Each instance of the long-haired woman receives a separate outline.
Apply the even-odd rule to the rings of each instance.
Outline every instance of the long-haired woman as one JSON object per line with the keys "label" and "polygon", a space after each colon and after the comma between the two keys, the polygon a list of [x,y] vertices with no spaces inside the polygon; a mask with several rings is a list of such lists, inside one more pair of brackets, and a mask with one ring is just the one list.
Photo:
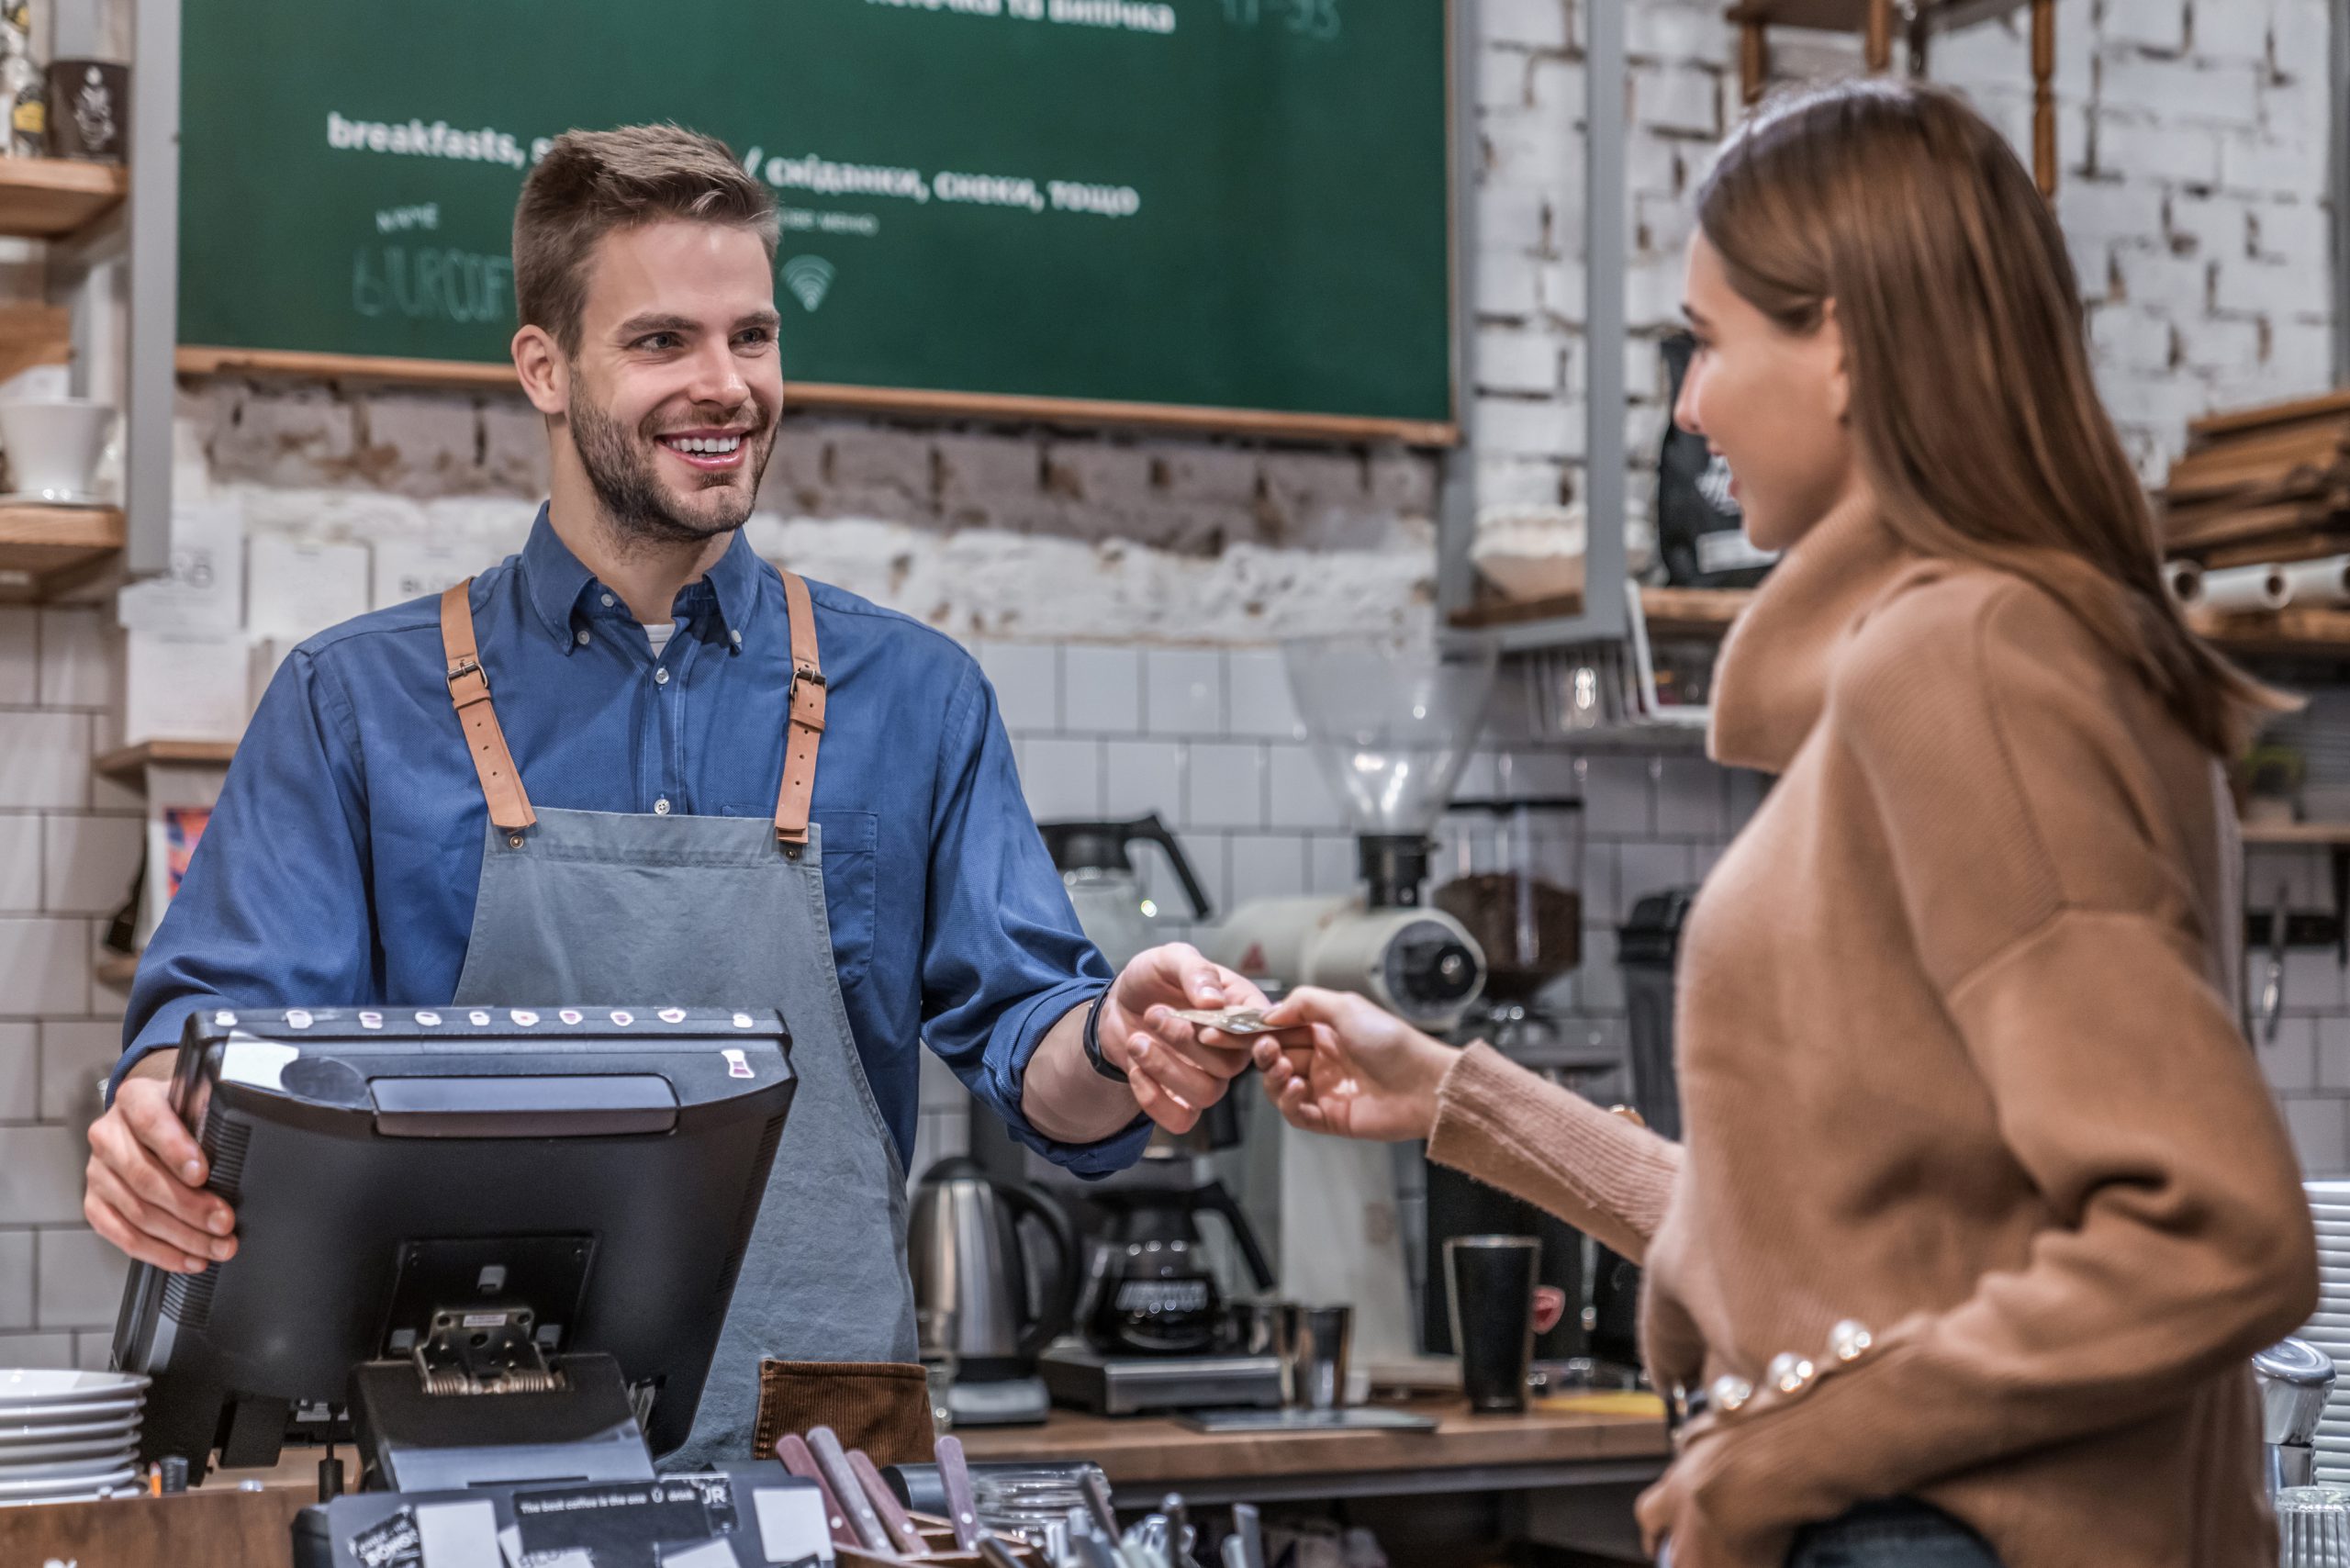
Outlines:
{"label": "long-haired woman", "polygon": [[1707,879],[1684,933],[1676,1020],[1685,1142],[1672,1145],[1475,1047],[1456,1053],[1351,998],[1302,991],[1271,1021],[1315,1025],[1311,1049],[1258,1045],[1270,1092],[1293,1126],[1356,1137],[1429,1139],[1429,1156],[1530,1199],[1645,1264],[1644,1353],[1657,1385],[1687,1410],[1672,1466],[1639,1511],[1676,1567],[2248,1568],[2276,1561],[2247,1358],[2304,1320],[2316,1297],[2312,1234],[2291,1148],[2233,1012],[2235,836],[2220,767],[2268,696],[2194,637],[2164,588],[2146,500],[2093,386],[2076,280],[2056,223],[2006,143],[1958,99],[1925,88],[1854,83],[1771,106],[1729,142],[1698,195],[1685,308],[1699,344],[1675,416],[1728,460],[1754,543],[1786,554],[1728,640],[1716,678],[1712,755],[1778,780]]}

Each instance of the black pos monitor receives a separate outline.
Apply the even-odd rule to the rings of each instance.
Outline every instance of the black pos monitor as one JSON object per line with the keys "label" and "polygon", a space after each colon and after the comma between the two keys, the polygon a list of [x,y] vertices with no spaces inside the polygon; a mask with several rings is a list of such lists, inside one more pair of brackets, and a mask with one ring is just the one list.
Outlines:
{"label": "black pos monitor", "polygon": [[209,1187],[238,1213],[238,1254],[197,1275],[133,1269],[115,1340],[116,1365],[152,1377],[140,1441],[142,1459],[184,1455],[196,1478],[216,1448],[227,1467],[274,1464],[283,1442],[358,1441],[370,1486],[407,1491],[530,1481],[642,1479],[688,1436],[794,1091],[786,1032],[774,1012],[555,1006],[535,1009],[204,1011],[188,1021],[173,1098],[210,1162]]}

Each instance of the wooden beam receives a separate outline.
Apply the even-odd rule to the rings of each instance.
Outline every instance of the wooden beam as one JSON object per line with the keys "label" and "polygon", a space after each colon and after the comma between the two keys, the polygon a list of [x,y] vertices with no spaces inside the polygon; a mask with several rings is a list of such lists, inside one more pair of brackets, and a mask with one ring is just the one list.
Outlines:
{"label": "wooden beam", "polygon": [[2036,182],[2043,197],[2053,202],[2058,184],[2058,151],[2053,79],[2055,65],[2055,32],[2054,0],[2031,0],[2031,39],[2034,95],[2033,164]]}
{"label": "wooden beam", "polygon": [[1890,70],[1892,49],[1893,0],[1869,0],[1864,36],[1864,57],[1868,72],[1873,75],[1885,74]]}
{"label": "wooden beam", "polygon": [[[787,382],[786,404],[887,414],[1000,421],[1145,427],[1291,439],[1447,447],[1459,444],[1460,430],[1454,422],[964,392]],[[510,364],[404,359],[295,351],[183,346],[176,351],[178,371],[185,375],[239,374],[509,389],[517,385]]]}

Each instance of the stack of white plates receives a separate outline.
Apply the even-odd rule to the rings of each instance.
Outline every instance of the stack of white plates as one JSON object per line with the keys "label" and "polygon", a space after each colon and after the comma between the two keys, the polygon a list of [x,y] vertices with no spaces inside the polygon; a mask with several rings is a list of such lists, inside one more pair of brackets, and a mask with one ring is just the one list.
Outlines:
{"label": "stack of white plates", "polygon": [[136,1454],[146,1376],[114,1372],[0,1369],[0,1506],[90,1499],[110,1489],[131,1487],[138,1474]]}

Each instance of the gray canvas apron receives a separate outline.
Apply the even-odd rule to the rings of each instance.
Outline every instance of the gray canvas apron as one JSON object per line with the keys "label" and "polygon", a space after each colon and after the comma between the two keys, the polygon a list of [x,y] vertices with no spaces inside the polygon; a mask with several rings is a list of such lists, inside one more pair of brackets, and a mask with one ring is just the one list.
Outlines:
{"label": "gray canvas apron", "polygon": [[797,1090],[688,1444],[664,1468],[685,1468],[750,1456],[762,1361],[913,1361],[917,1355],[913,1306],[905,1261],[905,1176],[853,1042],[836,973],[825,901],[821,828],[807,819],[824,696],[805,585],[785,573],[795,667],[786,768],[775,819],[532,810],[507,752],[475,648],[466,584],[442,599],[442,622],[452,692],[491,811],[475,916],[454,1001],[458,1004],[774,1007],[787,1020]]}

